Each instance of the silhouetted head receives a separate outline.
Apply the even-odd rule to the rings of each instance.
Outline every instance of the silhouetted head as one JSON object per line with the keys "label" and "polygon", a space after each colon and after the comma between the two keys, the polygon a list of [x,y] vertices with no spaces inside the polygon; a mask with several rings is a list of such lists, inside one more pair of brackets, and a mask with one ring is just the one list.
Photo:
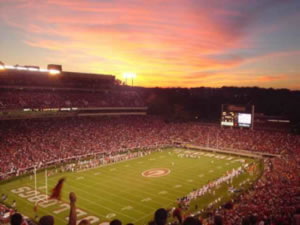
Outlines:
{"label": "silhouetted head", "polygon": [[23,221],[23,218],[21,214],[17,213],[15,213],[15,214],[11,216],[11,220],[10,221],[11,225],[21,225]]}
{"label": "silhouetted head", "polygon": [[53,216],[51,216],[47,215],[49,216],[44,216],[40,218],[39,223],[39,225],[54,225],[54,220]]}
{"label": "silhouetted head", "polygon": [[116,219],[114,221],[113,219],[110,223],[110,225],[122,225],[122,222],[120,220]]}
{"label": "silhouetted head", "polygon": [[161,208],[157,210],[156,210],[154,218],[156,224],[159,225],[165,225],[167,221],[168,212],[165,209]]}
{"label": "silhouetted head", "polygon": [[215,216],[214,219],[214,225],[223,225],[223,220],[221,216]]}
{"label": "silhouetted head", "polygon": [[192,217],[188,217],[184,220],[183,225],[202,225],[202,223],[199,219]]}

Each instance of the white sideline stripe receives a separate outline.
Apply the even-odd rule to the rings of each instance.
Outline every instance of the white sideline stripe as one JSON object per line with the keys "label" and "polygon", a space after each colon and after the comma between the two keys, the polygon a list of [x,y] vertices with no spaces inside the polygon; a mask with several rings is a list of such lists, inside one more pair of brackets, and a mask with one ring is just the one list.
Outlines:
{"label": "white sideline stripe", "polygon": [[[103,164],[95,167],[83,170],[77,171],[74,173],[78,173],[85,172],[91,170],[99,169],[99,168],[112,166],[112,165],[116,164],[123,163],[133,160],[142,158],[146,156],[148,155],[146,155],[144,156],[140,156],[138,157],[125,160],[123,160],[116,162],[107,164]],[[140,163],[139,161],[138,163]]]}

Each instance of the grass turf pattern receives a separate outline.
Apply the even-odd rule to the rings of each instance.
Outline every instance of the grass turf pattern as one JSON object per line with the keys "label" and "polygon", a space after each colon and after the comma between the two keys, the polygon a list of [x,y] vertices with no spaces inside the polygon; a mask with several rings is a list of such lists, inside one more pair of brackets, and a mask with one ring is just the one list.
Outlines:
{"label": "grass turf pattern", "polygon": [[[39,217],[45,215],[54,215],[56,225],[67,224],[67,219],[69,212],[67,206],[69,201],[68,196],[69,192],[75,192],[77,196],[78,220],[86,218],[95,223],[92,224],[100,224],[118,217],[124,224],[131,222],[135,224],[145,224],[152,219],[155,210],[162,207],[167,208],[176,206],[176,199],[182,197],[190,192],[201,187],[209,182],[225,175],[226,171],[230,171],[239,167],[246,163],[250,163],[256,161],[253,159],[227,155],[222,159],[214,158],[221,155],[213,152],[213,156],[204,155],[201,151],[182,149],[166,149],[161,152],[154,152],[149,155],[143,157],[90,169],[85,171],[58,173],[48,177],[48,196],[60,177],[65,177],[66,181],[63,188],[62,201],[56,203],[53,200],[53,205],[48,202],[50,206],[45,207],[39,206],[37,213]],[[29,217],[34,218],[36,214],[33,209],[35,200],[33,176],[28,176],[0,185],[0,194],[5,193],[8,197],[7,204],[11,204],[14,199],[18,202],[16,207],[20,212]],[[191,211],[196,203],[199,209],[205,208],[211,202],[215,199],[221,197],[225,200],[231,197],[227,190],[226,183],[216,190],[216,195],[206,194],[191,203]],[[169,169],[169,174],[161,177],[159,173],[153,173],[159,177],[146,177],[142,175],[144,171],[151,169]],[[45,194],[45,182],[44,171],[37,174],[37,183],[39,195]],[[246,172],[233,180],[234,185],[238,187],[241,182],[249,179],[250,175]],[[198,155],[193,153],[201,153],[197,158],[185,157],[191,155]],[[20,187],[27,187],[25,191]],[[245,160],[244,164],[241,160]]]}

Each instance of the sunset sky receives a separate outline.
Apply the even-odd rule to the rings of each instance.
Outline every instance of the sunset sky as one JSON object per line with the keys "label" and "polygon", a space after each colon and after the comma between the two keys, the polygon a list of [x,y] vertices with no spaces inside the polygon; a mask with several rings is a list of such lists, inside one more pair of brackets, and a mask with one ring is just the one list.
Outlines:
{"label": "sunset sky", "polygon": [[180,87],[190,87],[205,86],[210,87],[233,86],[253,86],[279,88],[287,88],[300,91],[300,0],[294,0],[109,0],[0,0],[0,61],[9,65],[37,65],[44,69],[49,64],[62,64],[65,71],[86,72],[106,74],[112,74],[121,80],[123,72],[135,72],[137,76],[134,83],[141,86]]}

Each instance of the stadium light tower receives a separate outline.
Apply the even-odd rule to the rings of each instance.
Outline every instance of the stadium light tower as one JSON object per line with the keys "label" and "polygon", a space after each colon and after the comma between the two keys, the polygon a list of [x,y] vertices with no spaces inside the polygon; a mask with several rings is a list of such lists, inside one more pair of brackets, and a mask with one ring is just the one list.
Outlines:
{"label": "stadium light tower", "polygon": [[50,69],[49,72],[50,75],[55,75],[60,74],[60,71],[58,70],[54,70]]}
{"label": "stadium light tower", "polygon": [[135,77],[136,79],[136,73],[130,72],[125,72],[124,74],[123,72],[123,77],[125,80],[125,84],[127,84],[127,79],[131,79],[132,83],[132,87],[133,85],[133,81]]}
{"label": "stadium light tower", "polygon": [[4,65],[5,64],[0,61],[0,70],[4,70],[5,69]]}

